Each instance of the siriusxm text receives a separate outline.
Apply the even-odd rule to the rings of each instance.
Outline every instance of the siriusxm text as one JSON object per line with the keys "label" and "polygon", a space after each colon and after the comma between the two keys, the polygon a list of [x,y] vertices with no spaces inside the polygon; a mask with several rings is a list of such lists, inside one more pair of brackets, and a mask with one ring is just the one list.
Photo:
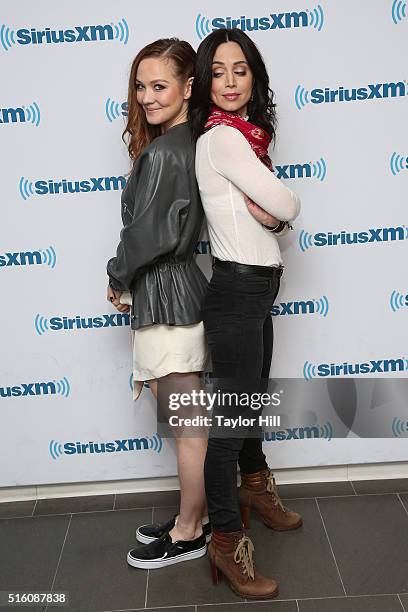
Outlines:
{"label": "siriusxm text", "polygon": [[363,374],[397,372],[406,370],[406,360],[402,358],[390,359],[372,360],[360,363],[350,363],[346,362],[340,363],[322,363],[317,366],[317,376],[324,377],[331,376],[354,375]]}
{"label": "siriusxm text", "polygon": [[4,254],[0,255],[0,267],[20,266],[33,265],[40,265],[44,262],[41,253],[38,251],[27,251],[25,252],[7,252]]}
{"label": "siriusxm text", "polygon": [[310,91],[310,102],[314,104],[358,101],[399,97],[403,97],[407,95],[407,88],[406,83],[401,81],[395,82],[369,84],[367,86],[356,88],[349,88],[341,86],[336,89],[324,88],[316,88]]}
{"label": "siriusxm text", "polygon": [[305,427],[287,428],[286,430],[270,431],[263,431],[263,440],[267,442],[288,440],[318,438],[321,437],[319,428],[315,426],[311,426],[309,427]]}
{"label": "siriusxm text", "polygon": [[356,244],[393,241],[404,240],[406,237],[406,229],[402,226],[397,227],[381,228],[371,228],[366,231],[356,232],[350,232],[342,231],[338,233],[328,232],[319,232],[314,235],[314,246],[333,246],[351,244]]}
{"label": "siriusxm text", "polygon": [[94,317],[83,317],[79,316],[73,317],[52,317],[49,321],[49,328],[56,331],[61,330],[86,329],[93,328],[121,327],[122,326],[130,325],[130,317],[128,313],[117,313],[112,314],[106,314]]}
{"label": "siriusxm text", "polygon": [[57,394],[58,392],[56,384],[52,380],[47,382],[25,383],[14,386],[0,387],[0,397],[4,398],[9,397],[22,397],[29,396],[50,395]]}
{"label": "siriusxm text", "polygon": [[26,122],[26,113],[22,107],[17,107],[13,108],[0,108],[0,124],[14,123],[19,122]]}
{"label": "siriusxm text", "polygon": [[259,31],[282,29],[305,27],[309,26],[308,14],[304,11],[298,12],[274,13],[260,17],[247,17],[242,14],[239,18],[223,17],[217,17],[211,20],[212,29],[228,28],[226,29],[238,28],[244,31]]}
{"label": "siriusxm text", "polygon": [[145,436],[140,438],[126,439],[98,443],[94,442],[83,443],[79,442],[68,442],[63,445],[64,453],[69,455],[76,454],[121,452],[122,451],[126,452],[130,451],[149,450],[149,440]]}
{"label": "siriusxm text", "polygon": [[106,24],[104,25],[87,25],[83,26],[79,25],[72,28],[55,30],[47,27],[42,30],[23,28],[16,31],[16,40],[19,45],[37,44],[73,43],[84,42],[90,42],[102,40],[112,40],[116,37],[112,25]]}
{"label": "siriusxm text", "polygon": [[318,307],[316,307],[316,303],[312,300],[306,301],[281,302],[280,304],[275,304],[272,308],[270,313],[274,316],[278,316],[306,314],[313,314],[318,311]]}
{"label": "siriusxm text", "polygon": [[35,192],[37,195],[77,193],[108,191],[123,189],[126,183],[126,180],[124,176],[118,175],[120,176],[100,177],[92,177],[88,179],[72,181],[70,180],[64,179],[57,181],[51,179],[47,180],[37,180],[34,185],[35,187]]}

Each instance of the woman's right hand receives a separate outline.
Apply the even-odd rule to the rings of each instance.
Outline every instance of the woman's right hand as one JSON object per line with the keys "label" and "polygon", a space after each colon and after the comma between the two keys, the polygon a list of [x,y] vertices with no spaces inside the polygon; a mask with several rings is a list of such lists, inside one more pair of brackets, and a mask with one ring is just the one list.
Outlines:
{"label": "woman's right hand", "polygon": [[246,194],[243,194],[245,202],[247,206],[248,210],[253,217],[261,224],[271,228],[276,227],[281,221],[272,215],[263,209],[257,204],[250,199]]}
{"label": "woman's right hand", "polygon": [[108,285],[107,292],[107,300],[111,302],[119,312],[124,313],[126,313],[130,311],[130,306],[125,304],[121,304],[120,301],[120,297],[122,293],[121,291],[116,291],[109,286],[111,285]]}

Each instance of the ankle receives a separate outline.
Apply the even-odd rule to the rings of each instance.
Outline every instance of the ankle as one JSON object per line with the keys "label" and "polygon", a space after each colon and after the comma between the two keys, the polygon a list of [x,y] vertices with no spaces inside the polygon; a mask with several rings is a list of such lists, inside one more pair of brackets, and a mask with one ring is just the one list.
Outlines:
{"label": "ankle", "polygon": [[173,541],[180,540],[186,541],[195,539],[199,537],[203,532],[202,526],[201,519],[197,521],[190,523],[184,523],[180,521],[180,517],[177,517],[178,519],[173,529],[169,533]]}

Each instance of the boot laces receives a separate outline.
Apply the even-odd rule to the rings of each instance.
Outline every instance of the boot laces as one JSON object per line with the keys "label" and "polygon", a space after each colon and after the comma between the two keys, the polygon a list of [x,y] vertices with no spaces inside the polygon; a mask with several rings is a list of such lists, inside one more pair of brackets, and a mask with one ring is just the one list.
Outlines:
{"label": "boot laces", "polygon": [[266,476],[267,484],[267,491],[272,494],[275,500],[276,505],[284,512],[286,512],[286,510],[278,494],[275,479],[272,472],[269,469],[268,472]]}
{"label": "boot laces", "polygon": [[234,555],[234,560],[237,564],[242,563],[243,569],[244,574],[247,574],[250,578],[254,580],[254,576],[253,555],[254,547],[252,542],[247,536],[243,535],[239,541]]}

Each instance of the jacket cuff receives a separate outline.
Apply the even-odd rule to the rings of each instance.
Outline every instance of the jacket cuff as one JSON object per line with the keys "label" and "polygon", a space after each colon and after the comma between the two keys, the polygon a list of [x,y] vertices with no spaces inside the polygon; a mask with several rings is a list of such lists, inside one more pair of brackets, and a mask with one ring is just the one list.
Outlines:
{"label": "jacket cuff", "polygon": [[108,283],[111,288],[116,291],[124,291],[128,289],[128,288],[123,286],[120,282],[111,275],[111,269],[112,265],[116,258],[113,258],[108,261],[107,266],[107,272],[109,279],[109,283]]}
{"label": "jacket cuff", "polygon": [[121,288],[119,288],[117,284],[110,278],[108,283],[111,288],[115,291],[119,291],[122,292],[125,291]]}

